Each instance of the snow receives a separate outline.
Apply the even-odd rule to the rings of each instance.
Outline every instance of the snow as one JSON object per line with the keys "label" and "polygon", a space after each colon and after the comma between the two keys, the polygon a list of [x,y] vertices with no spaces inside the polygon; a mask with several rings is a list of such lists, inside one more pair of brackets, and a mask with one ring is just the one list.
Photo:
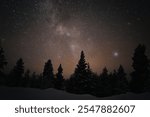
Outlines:
{"label": "snow", "polygon": [[103,98],[103,99],[108,100],[149,100],[150,98],[150,92],[143,93],[139,94],[136,94],[129,92],[128,93],[114,96],[108,97]]}
{"label": "snow", "polygon": [[71,100],[78,99],[76,100],[82,99],[80,100],[86,99],[84,100],[88,99],[90,100],[95,99],[99,99],[95,97],[90,95],[81,95],[71,94],[64,91],[53,89],[52,88],[43,90],[38,89],[26,88],[18,88],[10,87],[12,88],[6,87],[1,87],[0,90],[0,99],[12,99],[12,100],[16,99],[20,100],[18,99],[25,100],[23,99],[27,100],[30,99],[30,100],[34,99],[39,100],[43,99],[44,100],[61,100],[59,99],[64,100]]}
{"label": "snow", "polygon": [[26,88],[3,87],[0,87],[0,99],[9,100],[35,100],[33,99],[40,100],[123,100],[121,99],[128,100],[133,100],[150,99],[150,93],[144,93],[138,94],[130,93],[124,94],[108,97],[96,97],[86,94],[83,95],[71,94],[64,91],[53,89],[52,88],[43,90],[38,89]]}

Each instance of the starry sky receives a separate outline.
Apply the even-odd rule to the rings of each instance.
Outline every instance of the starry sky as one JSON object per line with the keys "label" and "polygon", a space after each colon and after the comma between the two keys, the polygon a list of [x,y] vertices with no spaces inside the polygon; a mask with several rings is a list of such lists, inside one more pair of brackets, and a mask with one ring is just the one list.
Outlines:
{"label": "starry sky", "polygon": [[147,49],[147,54],[150,58],[150,5],[149,0],[0,0],[0,45],[4,48],[6,57],[8,62],[7,70],[11,69],[19,58],[22,57],[25,63],[25,68],[38,73],[42,73],[43,67],[45,62],[49,59],[51,59],[54,67],[55,73],[60,62],[63,67],[65,76],[68,76],[73,73],[75,67],[78,61],[82,50],[85,52],[86,60],[90,65],[94,72],[100,73],[102,69],[106,66],[108,69],[110,71],[117,68],[121,63],[127,72],[131,71],[132,59],[133,54],[134,50],[139,43],[146,45]]}

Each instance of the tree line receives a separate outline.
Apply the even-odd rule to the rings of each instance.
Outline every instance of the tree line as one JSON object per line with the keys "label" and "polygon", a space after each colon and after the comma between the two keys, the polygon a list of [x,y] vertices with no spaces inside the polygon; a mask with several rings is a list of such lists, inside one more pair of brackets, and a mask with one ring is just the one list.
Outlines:
{"label": "tree line", "polygon": [[39,74],[34,73],[36,72],[31,73],[29,69],[25,71],[23,59],[21,58],[17,61],[15,66],[13,68],[8,74],[4,73],[4,69],[7,64],[6,57],[5,59],[4,51],[2,47],[0,49],[0,86],[19,87],[40,88],[40,89],[55,88],[60,90],[64,90],[71,93],[80,94],[90,94],[98,97],[109,96],[118,94],[122,94],[131,91],[129,92],[140,93],[150,91],[150,66],[148,57],[145,54],[146,49],[145,45],[143,45],[139,44],[137,48],[135,49],[134,54],[132,58],[133,61],[132,66],[134,70],[130,73],[131,79],[128,79],[124,69],[122,65],[119,66],[118,69],[113,71],[114,72],[109,72],[106,67],[103,70],[99,75],[93,72],[89,64],[89,63],[86,62],[85,55],[83,51],[81,53],[80,58],[76,67],[73,74],[71,75],[69,79],[65,79],[63,76],[63,69],[61,63],[58,67],[56,75],[55,73],[54,75],[52,62],[50,59],[46,62],[44,66],[43,73]]}

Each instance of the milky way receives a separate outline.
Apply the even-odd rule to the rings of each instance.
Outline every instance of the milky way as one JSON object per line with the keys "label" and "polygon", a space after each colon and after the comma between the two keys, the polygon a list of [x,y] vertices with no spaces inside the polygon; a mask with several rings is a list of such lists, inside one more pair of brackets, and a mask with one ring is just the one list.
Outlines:
{"label": "milky way", "polygon": [[11,69],[15,64],[18,58],[22,57],[25,63],[25,69],[29,68],[31,71],[35,71],[38,73],[42,73],[43,67],[45,62],[50,58],[53,62],[55,73],[60,62],[64,69],[64,75],[67,76],[74,72],[73,71],[78,61],[82,50],[85,52],[86,60],[90,64],[93,71],[99,73],[105,66],[111,71],[116,68],[121,64],[125,67],[126,71],[131,71],[132,58],[135,47],[140,43],[147,45],[147,55],[150,56],[149,37],[150,15],[149,11],[150,11],[148,0],[142,1],[143,0],[136,1],[124,0],[34,0],[30,1],[24,0],[3,0],[0,4],[0,36],[1,44],[4,48],[8,62],[8,69]]}

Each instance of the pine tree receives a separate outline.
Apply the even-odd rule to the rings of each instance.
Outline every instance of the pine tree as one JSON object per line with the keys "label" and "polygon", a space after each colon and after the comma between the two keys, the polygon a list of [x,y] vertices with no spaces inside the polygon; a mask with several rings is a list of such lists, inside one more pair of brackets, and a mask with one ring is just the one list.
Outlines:
{"label": "pine tree", "polygon": [[134,55],[132,59],[133,60],[133,64],[132,65],[134,70],[131,74],[132,79],[131,80],[131,91],[138,93],[142,92],[144,91],[149,79],[149,61],[146,55],[145,54],[146,48],[145,46],[140,44],[135,50]]}
{"label": "pine tree", "polygon": [[108,79],[108,71],[106,67],[105,67],[102,72],[100,76],[101,78],[101,80],[104,80]]}
{"label": "pine tree", "polygon": [[9,75],[10,80],[9,81],[9,85],[14,86],[20,86],[23,78],[24,70],[24,63],[21,57],[16,63],[16,64],[11,72],[10,77]]}
{"label": "pine tree", "polygon": [[112,95],[118,94],[118,83],[117,70],[116,72],[115,68],[111,74],[109,74],[111,89],[112,87],[111,91],[112,89]]}
{"label": "pine tree", "polygon": [[87,86],[89,81],[88,72],[87,74],[88,68],[88,66],[85,60],[85,56],[83,51],[81,51],[80,59],[78,63],[76,68],[75,69],[74,75],[73,73],[71,76],[69,81],[68,79],[67,91],[75,93],[81,93],[79,94],[87,93],[88,91],[88,86]]}
{"label": "pine tree", "polygon": [[62,80],[63,78],[63,74],[62,76],[63,70],[61,63],[58,68],[58,73],[56,74],[57,78],[57,79]]}
{"label": "pine tree", "polygon": [[47,88],[52,87],[54,80],[53,66],[51,62],[51,60],[48,60],[45,64],[43,74],[43,88]]}
{"label": "pine tree", "polygon": [[116,93],[120,94],[121,93],[126,93],[128,90],[128,81],[126,77],[126,74],[122,65],[120,65],[117,72],[117,87],[116,85],[117,88]]}
{"label": "pine tree", "polygon": [[77,68],[75,69],[75,73],[74,73],[76,77],[81,77],[86,75],[87,71],[87,64],[85,60],[85,56],[83,51],[81,51],[80,59],[77,65]]}
{"label": "pine tree", "polygon": [[63,82],[64,84],[63,80],[64,81],[62,73],[63,73],[63,69],[61,65],[61,63],[58,68],[58,71],[56,75],[55,84],[55,88],[59,89],[63,89]]}
{"label": "pine tree", "polygon": [[97,92],[98,96],[108,96],[112,94],[112,90],[110,82],[110,80],[107,68],[105,67],[99,77],[98,84],[98,88]]}

